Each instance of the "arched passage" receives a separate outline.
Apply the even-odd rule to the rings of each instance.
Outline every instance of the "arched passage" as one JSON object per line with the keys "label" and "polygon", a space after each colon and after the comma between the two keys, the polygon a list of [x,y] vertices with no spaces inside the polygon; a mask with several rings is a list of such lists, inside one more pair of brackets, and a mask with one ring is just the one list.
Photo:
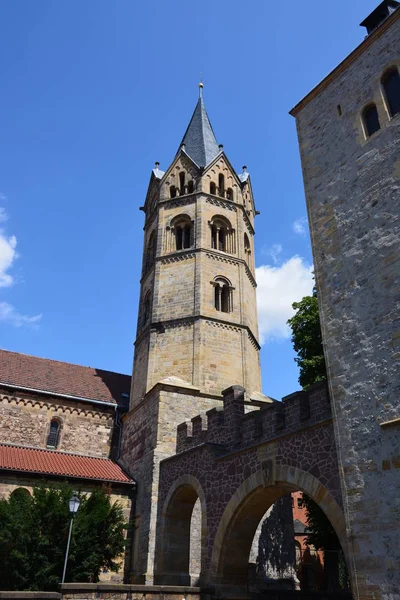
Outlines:
{"label": "arched passage", "polygon": [[[192,585],[196,582],[191,581],[191,574],[198,573],[200,580],[206,553],[206,540],[207,530],[205,497],[199,481],[194,476],[186,475],[177,480],[170,490],[164,504],[158,525],[156,549],[155,572],[155,583],[160,585]],[[195,548],[190,546],[195,541]]]}
{"label": "arched passage", "polygon": [[237,490],[228,504],[220,521],[218,529],[215,537],[210,567],[210,579],[221,585],[247,586],[248,573],[248,561],[253,539],[259,523],[268,508],[282,496],[289,492],[300,490],[304,492],[314,500],[325,513],[335,530],[346,556],[347,556],[347,544],[344,517],[341,509],[332,495],[315,477],[295,467],[275,466],[275,485],[265,485],[265,473],[261,470],[248,478]]}

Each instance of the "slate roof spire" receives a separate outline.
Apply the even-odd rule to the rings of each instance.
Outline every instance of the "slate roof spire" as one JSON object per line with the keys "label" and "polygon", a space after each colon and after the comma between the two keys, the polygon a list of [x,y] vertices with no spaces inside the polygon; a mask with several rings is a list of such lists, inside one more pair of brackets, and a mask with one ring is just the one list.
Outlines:
{"label": "slate roof spire", "polygon": [[202,93],[203,87],[202,81],[199,85],[199,98],[190,122],[182,140],[180,147],[184,146],[184,150],[199,167],[205,167],[215,158],[220,151],[210,122],[204,105]]}

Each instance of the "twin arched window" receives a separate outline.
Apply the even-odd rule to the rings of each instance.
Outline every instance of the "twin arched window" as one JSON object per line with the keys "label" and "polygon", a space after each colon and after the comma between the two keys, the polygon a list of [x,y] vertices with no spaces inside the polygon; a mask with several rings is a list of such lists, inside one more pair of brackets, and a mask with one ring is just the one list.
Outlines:
{"label": "twin arched window", "polygon": [[211,247],[214,249],[232,254],[236,252],[235,245],[235,233],[229,221],[224,216],[216,216],[210,221],[211,235]]}
{"label": "twin arched window", "polygon": [[170,230],[172,235],[172,251],[178,250],[187,249],[193,246],[193,223],[188,215],[180,215],[171,220],[171,226]]}
{"label": "twin arched window", "polygon": [[232,293],[233,289],[229,281],[222,277],[218,277],[213,281],[214,291],[214,306],[217,311],[226,312],[232,312],[233,308],[233,302]]}
{"label": "twin arched window", "polygon": [[[381,78],[381,82],[386,108],[390,118],[392,118],[400,113],[400,75],[397,66],[393,66],[387,69]],[[381,127],[378,111],[377,107],[375,103],[371,103],[362,110],[362,120],[365,136],[367,138],[377,132]]]}
{"label": "twin arched window", "polygon": [[51,448],[56,449],[58,445],[59,439],[59,435],[61,427],[61,423],[56,419],[52,419],[47,439],[47,443],[46,444],[47,448]]}

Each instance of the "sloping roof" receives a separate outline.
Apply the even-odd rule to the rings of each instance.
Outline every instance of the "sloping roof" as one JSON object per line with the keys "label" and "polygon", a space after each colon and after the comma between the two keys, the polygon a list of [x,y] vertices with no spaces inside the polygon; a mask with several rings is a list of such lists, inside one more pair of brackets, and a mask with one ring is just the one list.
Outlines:
{"label": "sloping roof", "polygon": [[90,457],[41,449],[27,448],[4,444],[0,444],[0,470],[5,470],[56,476],[121,483],[134,483],[115,462],[109,459]]}
{"label": "sloping roof", "polygon": [[205,167],[215,158],[220,151],[210,122],[204,105],[203,98],[200,97],[195,108],[192,118],[182,140],[180,147],[185,144],[185,151],[196,164],[200,167]]}
{"label": "sloping roof", "polygon": [[8,351],[0,350],[0,384],[8,384],[15,387],[29,388],[91,400],[98,400],[113,403],[125,403],[122,394],[129,394],[131,377],[128,375],[46,359]]}

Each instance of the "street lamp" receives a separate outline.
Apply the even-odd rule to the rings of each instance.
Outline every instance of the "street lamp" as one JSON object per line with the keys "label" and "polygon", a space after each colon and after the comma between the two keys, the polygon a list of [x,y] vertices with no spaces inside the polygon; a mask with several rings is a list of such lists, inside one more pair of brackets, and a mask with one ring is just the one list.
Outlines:
{"label": "street lamp", "polygon": [[64,566],[62,580],[62,584],[64,583],[66,572],[68,557],[71,537],[73,522],[75,516],[79,508],[80,504],[80,499],[75,492],[69,500],[69,511],[71,515],[69,530],[68,540],[67,545]]}

